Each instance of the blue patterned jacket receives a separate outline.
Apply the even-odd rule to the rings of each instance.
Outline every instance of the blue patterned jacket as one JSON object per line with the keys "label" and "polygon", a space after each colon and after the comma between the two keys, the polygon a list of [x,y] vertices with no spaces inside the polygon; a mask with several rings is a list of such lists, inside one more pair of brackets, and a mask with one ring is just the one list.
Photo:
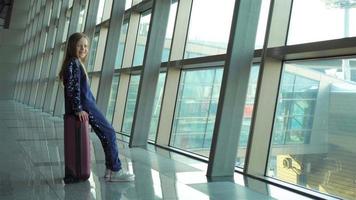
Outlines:
{"label": "blue patterned jacket", "polygon": [[65,106],[65,114],[74,114],[84,110],[88,112],[92,109],[91,108],[97,106],[95,105],[96,101],[90,89],[83,67],[80,62],[77,58],[71,58],[64,72],[63,81],[64,86]]}

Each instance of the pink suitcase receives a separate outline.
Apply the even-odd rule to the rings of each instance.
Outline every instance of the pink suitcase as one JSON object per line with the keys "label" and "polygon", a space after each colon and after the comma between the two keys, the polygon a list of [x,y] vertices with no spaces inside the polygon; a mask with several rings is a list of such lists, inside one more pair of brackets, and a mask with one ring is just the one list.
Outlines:
{"label": "pink suitcase", "polygon": [[64,115],[64,147],[65,169],[65,173],[64,182],[69,183],[83,181],[87,180],[90,176],[90,143],[89,136],[88,121],[81,122],[77,116],[73,115]]}

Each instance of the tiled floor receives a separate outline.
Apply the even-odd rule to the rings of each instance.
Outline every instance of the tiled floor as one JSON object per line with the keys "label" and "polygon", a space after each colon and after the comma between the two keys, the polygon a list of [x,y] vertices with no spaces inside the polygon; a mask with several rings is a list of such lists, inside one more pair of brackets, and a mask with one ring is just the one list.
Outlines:
{"label": "tiled floor", "polygon": [[172,152],[151,146],[146,149],[138,148],[128,148],[127,144],[119,141],[120,155],[124,168],[136,174],[135,182],[128,183],[108,183],[103,179],[104,169],[103,153],[100,143],[94,133],[90,135],[92,143],[92,173],[89,181],[75,184],[64,185],[62,179],[64,174],[63,149],[63,120],[13,101],[0,101],[0,132],[1,136],[0,145],[0,199],[4,200],[61,199],[71,200],[106,199],[110,200],[141,199],[145,200],[158,199],[172,200],[176,199],[199,200],[209,199],[213,200],[246,199],[258,200],[267,199],[294,199],[299,200],[308,198],[256,181],[252,184],[247,184],[247,179],[238,174],[232,180],[208,182],[206,176],[206,163],[201,162]]}

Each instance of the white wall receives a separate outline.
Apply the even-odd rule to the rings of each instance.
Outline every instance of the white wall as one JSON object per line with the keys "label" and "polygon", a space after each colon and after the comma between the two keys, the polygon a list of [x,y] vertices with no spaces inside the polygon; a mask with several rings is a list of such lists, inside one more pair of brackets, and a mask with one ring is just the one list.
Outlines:
{"label": "white wall", "polygon": [[14,4],[12,9],[9,29],[0,29],[0,99],[13,99],[13,94],[15,89],[15,85],[21,51],[21,47],[23,40],[25,29],[29,4],[29,1],[14,0]]}

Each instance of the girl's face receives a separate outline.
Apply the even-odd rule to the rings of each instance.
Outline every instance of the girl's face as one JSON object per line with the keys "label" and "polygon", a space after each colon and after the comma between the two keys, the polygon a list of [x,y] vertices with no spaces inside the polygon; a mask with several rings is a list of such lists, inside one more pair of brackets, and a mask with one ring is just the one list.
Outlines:
{"label": "girl's face", "polygon": [[77,42],[76,47],[76,54],[77,58],[78,58],[83,61],[86,57],[88,53],[88,41],[87,39],[83,37],[84,38],[82,38]]}

